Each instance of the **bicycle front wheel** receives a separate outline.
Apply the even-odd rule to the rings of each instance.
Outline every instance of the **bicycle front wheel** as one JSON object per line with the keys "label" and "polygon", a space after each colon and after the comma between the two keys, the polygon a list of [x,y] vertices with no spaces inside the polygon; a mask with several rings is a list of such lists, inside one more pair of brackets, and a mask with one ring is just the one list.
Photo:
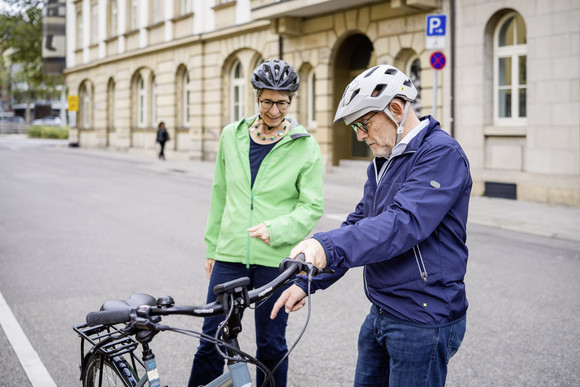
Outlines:
{"label": "bicycle front wheel", "polygon": [[130,387],[137,385],[137,381],[128,363],[123,358],[118,356],[111,359],[100,354],[94,354],[88,359],[83,377],[83,387],[111,387],[115,386]]}

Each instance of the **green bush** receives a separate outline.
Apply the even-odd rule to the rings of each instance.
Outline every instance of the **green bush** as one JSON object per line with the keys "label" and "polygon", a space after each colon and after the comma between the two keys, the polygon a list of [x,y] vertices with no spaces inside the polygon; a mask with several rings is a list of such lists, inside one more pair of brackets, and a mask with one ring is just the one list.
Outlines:
{"label": "green bush", "polygon": [[37,138],[60,139],[67,139],[69,135],[69,131],[68,127],[58,127],[37,125],[33,125],[28,128],[28,136],[32,138]]}

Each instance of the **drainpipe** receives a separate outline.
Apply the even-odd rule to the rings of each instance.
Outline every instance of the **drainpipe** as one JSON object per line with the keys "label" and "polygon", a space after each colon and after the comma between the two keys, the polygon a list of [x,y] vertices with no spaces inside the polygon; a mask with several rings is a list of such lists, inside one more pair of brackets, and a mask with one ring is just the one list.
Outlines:
{"label": "drainpipe", "polygon": [[283,39],[282,35],[279,35],[278,43],[279,49],[279,58],[277,59],[283,60]]}
{"label": "drainpipe", "polygon": [[450,100],[451,104],[450,109],[450,131],[451,137],[455,138],[455,132],[454,128],[455,120],[455,23],[455,0],[450,0],[451,31],[450,54],[451,58],[451,73],[450,88],[451,86],[450,95]]}

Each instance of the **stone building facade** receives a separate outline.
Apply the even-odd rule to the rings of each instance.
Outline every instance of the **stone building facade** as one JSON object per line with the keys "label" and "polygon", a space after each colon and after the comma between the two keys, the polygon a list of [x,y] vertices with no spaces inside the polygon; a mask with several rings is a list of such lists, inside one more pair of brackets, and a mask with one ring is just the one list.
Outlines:
{"label": "stone building facade", "polygon": [[[282,58],[298,69],[302,85],[290,111],[310,131],[320,144],[327,169],[345,159],[370,159],[369,151],[344,124],[332,125],[333,113],[348,82],[365,69],[386,62],[406,71],[420,89],[420,97],[414,106],[422,115],[434,114],[444,128],[461,143],[470,158],[474,184],[473,193],[580,206],[580,11],[580,0],[356,0],[81,0],[67,0],[67,69],[65,73],[69,94],[79,97],[79,111],[71,114],[71,141],[81,146],[154,153],[156,123],[164,120],[173,140],[168,144],[170,156],[198,160],[214,160],[222,127],[229,122],[258,112],[255,97],[249,81],[252,71],[262,60]],[[445,47],[446,67],[437,72],[430,67],[431,49],[426,49],[426,15],[439,13],[447,15]]]}

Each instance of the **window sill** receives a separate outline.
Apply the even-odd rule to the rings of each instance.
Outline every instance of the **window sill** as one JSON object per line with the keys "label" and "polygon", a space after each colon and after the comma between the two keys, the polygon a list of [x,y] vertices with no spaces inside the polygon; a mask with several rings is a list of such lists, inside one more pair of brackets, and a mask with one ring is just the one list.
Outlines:
{"label": "window sill", "polygon": [[146,29],[149,30],[155,29],[164,25],[166,23],[163,21],[161,21],[147,26]]}
{"label": "window sill", "polygon": [[186,14],[176,16],[171,19],[172,22],[177,22],[188,18],[192,18],[194,14],[195,13],[191,12]]}
{"label": "window sill", "polygon": [[117,35],[113,36],[111,36],[105,39],[104,42],[107,43],[114,42],[112,41],[118,40],[119,36]]}
{"label": "window sill", "polygon": [[132,30],[124,33],[123,35],[124,37],[128,37],[134,35],[135,35],[140,31],[137,29],[133,30]]}
{"label": "window sill", "polygon": [[492,126],[484,126],[483,131],[484,136],[510,137],[525,137],[527,134],[527,126],[516,126],[512,125],[508,126],[499,126],[496,125]]}
{"label": "window sill", "polygon": [[222,1],[221,4],[216,5],[213,7],[214,11],[216,11],[222,9],[227,8],[236,4],[238,2],[235,0],[232,0],[228,1]]}

